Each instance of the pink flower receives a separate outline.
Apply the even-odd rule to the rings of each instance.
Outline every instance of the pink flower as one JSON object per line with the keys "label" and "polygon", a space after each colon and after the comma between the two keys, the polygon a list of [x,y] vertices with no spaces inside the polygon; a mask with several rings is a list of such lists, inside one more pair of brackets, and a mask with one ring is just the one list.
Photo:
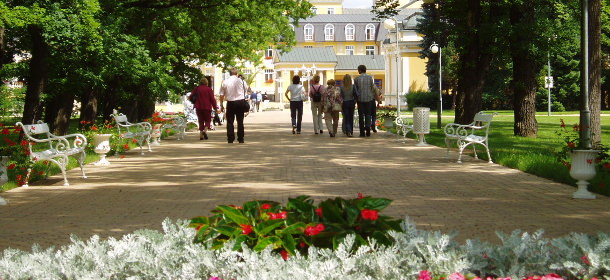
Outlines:
{"label": "pink flower", "polygon": [[271,205],[267,203],[264,204],[260,207],[265,210],[270,209],[271,207]]}
{"label": "pink flower", "polygon": [[278,213],[269,213],[270,218],[271,220],[280,219],[286,219],[287,217],[287,212],[285,211]]}
{"label": "pink flower", "polygon": [[378,219],[378,210],[364,209],[362,210],[361,211],[361,215],[363,219],[368,220],[374,221]]}
{"label": "pink flower", "polygon": [[306,226],[305,233],[306,236],[312,236],[316,235],[320,233],[325,229],[323,224],[319,223],[321,224],[319,224],[315,226]]}
{"label": "pink flower", "polygon": [[358,195],[358,199],[362,199],[363,198],[363,194],[359,192]]}
{"label": "pink flower", "polygon": [[421,270],[423,271],[420,271],[419,275],[419,279],[417,280],[432,280],[432,277],[430,272],[425,270]]}
{"label": "pink flower", "polygon": [[215,276],[211,276],[208,280],[223,280],[220,278]]}
{"label": "pink flower", "polygon": [[319,209],[318,207],[315,211],[317,215],[321,218],[323,217],[323,214],[321,206]]}
{"label": "pink flower", "polygon": [[455,272],[455,273],[450,274],[448,278],[448,280],[466,280],[464,276],[465,275],[463,275],[459,273]]}
{"label": "pink flower", "polygon": [[591,265],[590,261],[589,261],[587,256],[585,254],[583,257],[582,255],[581,261],[582,259],[583,263],[590,266]]}

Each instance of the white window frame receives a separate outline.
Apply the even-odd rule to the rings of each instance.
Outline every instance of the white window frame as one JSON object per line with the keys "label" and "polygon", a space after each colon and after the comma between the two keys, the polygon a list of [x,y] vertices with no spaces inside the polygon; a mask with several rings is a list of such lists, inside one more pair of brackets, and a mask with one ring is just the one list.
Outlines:
{"label": "white window frame", "polygon": [[265,56],[268,57],[273,57],[273,47],[271,46],[269,46],[267,50],[265,52]]}
{"label": "white window frame", "polygon": [[317,7],[311,7],[311,12],[312,10],[313,14],[317,14]]}
{"label": "white window frame", "polygon": [[272,69],[264,69],[265,81],[273,80],[273,76],[274,70]]}
{"label": "white window frame", "polygon": [[345,54],[348,55],[355,55],[355,46],[351,45],[347,45],[345,48]]}
{"label": "white window frame", "polygon": [[346,40],[352,41],[355,40],[355,26],[352,24],[347,24],[345,28],[345,32]]}
{"label": "white window frame", "polygon": [[334,8],[328,8],[327,10],[327,14],[335,14],[335,12]]}
{"label": "white window frame", "polygon": [[366,41],[367,40],[374,40],[375,38],[375,31],[376,33],[375,26],[372,24],[367,24],[365,30]]}
{"label": "white window frame", "polygon": [[304,39],[307,41],[313,41],[314,35],[314,28],[312,24],[306,24],[304,27]]}
{"label": "white window frame", "polygon": [[324,28],[325,40],[328,41],[334,41],[334,25],[332,24],[326,24]]}
{"label": "white window frame", "polygon": [[304,46],[304,48],[313,48],[313,46]]}
{"label": "white window frame", "polygon": [[376,51],[376,47],[374,46],[365,46],[365,54],[368,55],[374,55]]}

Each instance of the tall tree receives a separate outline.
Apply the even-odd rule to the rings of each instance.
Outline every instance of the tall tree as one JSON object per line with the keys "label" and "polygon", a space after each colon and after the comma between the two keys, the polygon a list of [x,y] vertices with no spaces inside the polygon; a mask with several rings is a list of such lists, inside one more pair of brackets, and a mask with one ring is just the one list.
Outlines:
{"label": "tall tree", "polygon": [[591,119],[591,134],[592,146],[597,149],[601,144],[601,82],[602,60],[601,45],[602,23],[602,5],[601,0],[589,0],[589,53],[590,57],[589,60],[590,64],[589,72],[590,76],[589,78],[590,94],[589,98]]}

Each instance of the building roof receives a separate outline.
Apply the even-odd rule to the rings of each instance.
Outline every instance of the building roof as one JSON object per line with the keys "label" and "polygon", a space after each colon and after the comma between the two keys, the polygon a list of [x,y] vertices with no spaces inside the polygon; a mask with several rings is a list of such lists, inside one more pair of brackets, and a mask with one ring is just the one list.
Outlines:
{"label": "building roof", "polygon": [[367,68],[367,70],[385,70],[385,57],[382,55],[337,55],[337,59],[338,63],[335,70],[356,70],[359,65],[365,65]]}
{"label": "building roof", "polygon": [[365,14],[319,14],[306,19],[301,20],[298,22],[303,24],[308,23],[361,23],[365,22],[368,23],[381,22],[378,20],[373,19],[374,16],[370,13]]}
{"label": "building roof", "polygon": [[333,48],[293,48],[290,52],[284,53],[278,53],[278,62],[315,62],[313,63],[322,62],[337,62],[337,57],[334,52]]}

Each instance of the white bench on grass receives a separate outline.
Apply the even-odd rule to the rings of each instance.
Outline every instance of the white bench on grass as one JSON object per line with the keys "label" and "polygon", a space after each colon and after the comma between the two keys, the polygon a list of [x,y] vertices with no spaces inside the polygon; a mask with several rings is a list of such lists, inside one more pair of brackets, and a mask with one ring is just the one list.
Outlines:
{"label": "white bench on grass", "polygon": [[400,116],[395,119],[395,125],[397,133],[397,139],[399,139],[401,134],[402,134],[403,138],[403,143],[405,142],[407,133],[413,130],[413,121],[412,117]]}
{"label": "white bench on grass", "polygon": [[492,163],[488,145],[489,132],[490,126],[493,116],[498,113],[487,114],[483,112],[480,112],[476,114],[472,123],[465,125],[454,123],[447,124],[444,128],[445,140],[447,147],[447,156],[449,156],[449,151],[451,142],[456,142],[459,150],[459,154],[457,162],[462,163],[461,159],[463,151],[468,145],[472,145],[475,158],[478,158],[476,151],[475,144],[479,144],[485,147],[489,161],[489,163]]}
{"label": "white bench on grass", "polygon": [[162,129],[172,129],[176,130],[177,140],[183,140],[185,136],[185,133],[187,125],[187,121],[184,117],[178,116],[172,116],[170,122],[163,125]]}
{"label": "white bench on grass", "polygon": [[118,132],[120,138],[125,139],[134,139],[140,148],[141,154],[144,155],[143,148],[143,142],[146,140],[148,147],[148,151],[151,152],[152,151],[150,143],[152,126],[149,122],[130,123],[125,115],[121,113],[116,113],[112,115],[117,125]]}
{"label": "white bench on grass", "polygon": [[[66,174],[66,170],[69,160],[69,156],[74,157],[78,162],[81,169],[82,177],[86,178],[84,169],[85,153],[85,148],[87,145],[87,140],[85,136],[81,134],[71,134],[62,136],[58,136],[51,133],[48,125],[40,121],[36,124],[25,125],[20,122],[15,123],[20,126],[28,142],[28,146],[29,156],[32,163],[28,168],[23,187],[28,187],[28,183],[30,178],[33,163],[41,161],[49,161],[55,163],[61,170],[64,180],[64,187],[69,185]],[[46,173],[46,179],[50,168],[49,163]]]}

